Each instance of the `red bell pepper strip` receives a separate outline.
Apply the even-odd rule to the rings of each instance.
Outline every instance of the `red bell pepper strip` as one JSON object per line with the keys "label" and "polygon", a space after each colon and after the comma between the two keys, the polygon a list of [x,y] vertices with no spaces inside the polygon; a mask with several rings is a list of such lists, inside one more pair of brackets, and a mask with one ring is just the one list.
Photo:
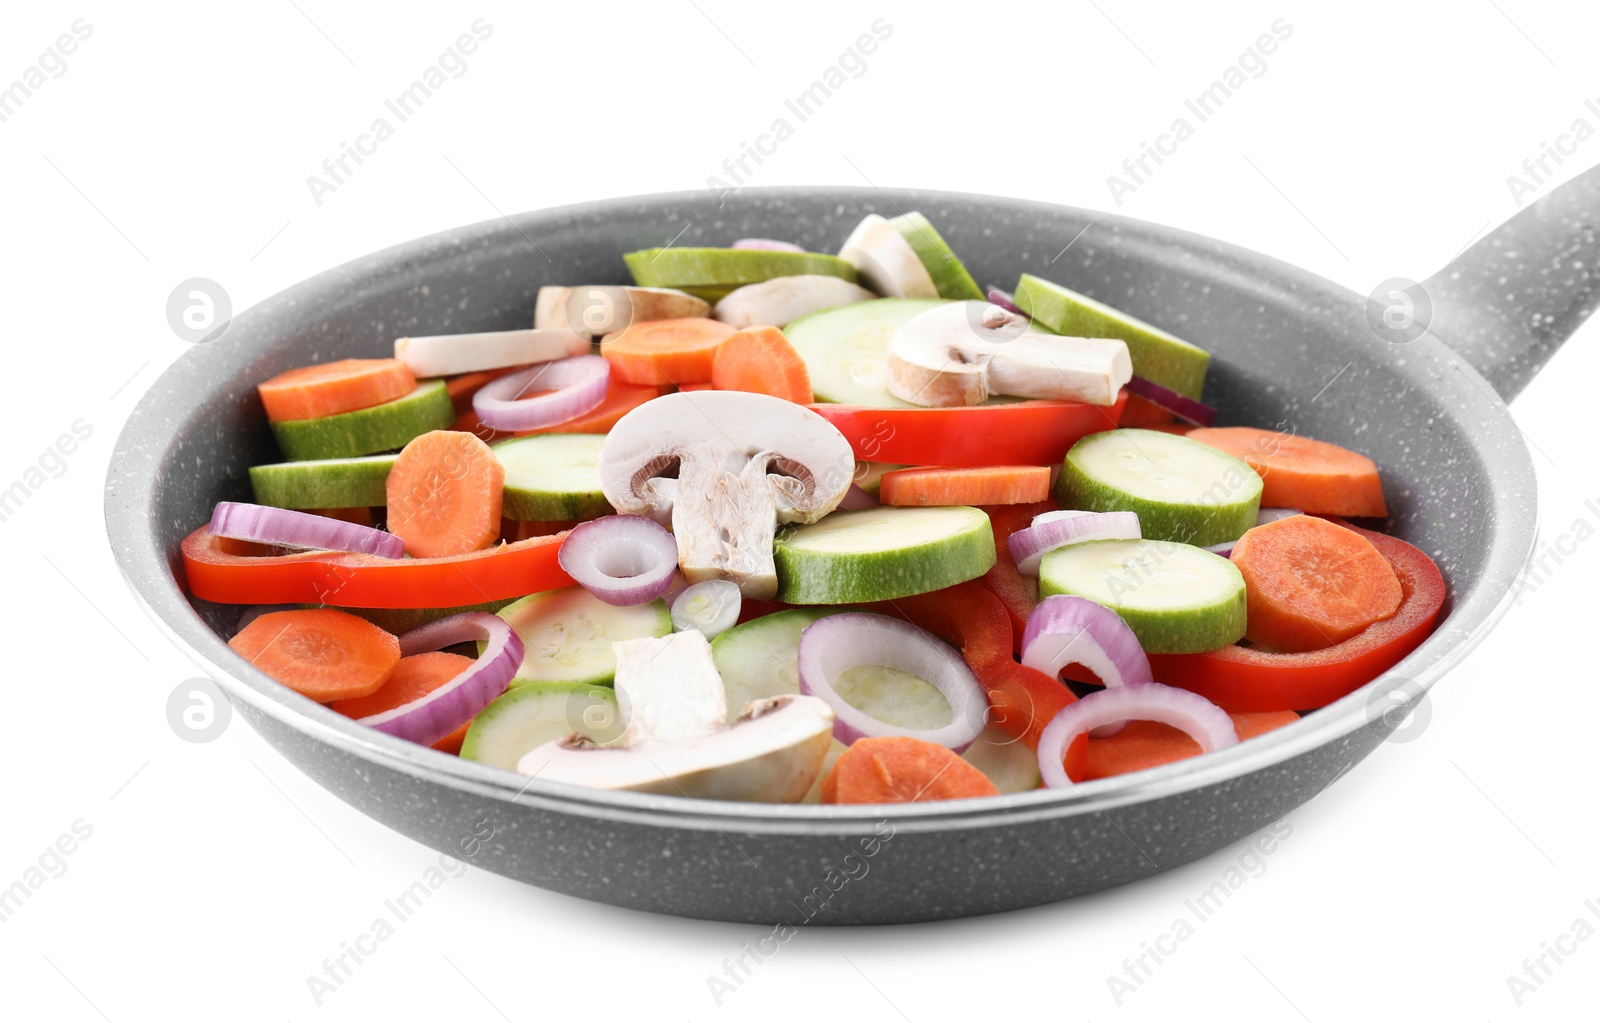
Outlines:
{"label": "red bell pepper strip", "polygon": [[1326,706],[1379,676],[1420,645],[1433,630],[1445,600],[1446,586],[1438,569],[1426,554],[1401,540],[1331,519],[1369,539],[1391,564],[1401,584],[1403,599],[1394,615],[1331,647],[1300,653],[1282,653],[1237,646],[1200,654],[1154,655],[1150,657],[1155,680],[1194,691],[1229,710],[1259,711],[1306,710]]}
{"label": "red bell pepper strip", "polygon": [[1009,615],[1013,632],[1013,653],[1020,655],[1021,643],[1028,617],[1037,604],[1037,581],[1018,573],[1010,554],[1008,540],[1012,534],[1029,526],[1036,515],[1060,509],[1054,501],[1048,500],[1037,504],[989,506],[983,508],[990,518],[997,556],[996,563],[978,582],[1000,599]]}
{"label": "red bell pepper strip", "polygon": [[565,533],[533,538],[452,557],[387,559],[364,554],[313,551],[280,556],[240,556],[236,546],[211,535],[207,526],[190,533],[180,547],[189,591],[201,599],[229,604],[315,603],[346,607],[395,608],[451,607],[517,597],[574,583],[557,562],[557,553]]}
{"label": "red bell pepper strip", "polygon": [[1112,406],[1041,400],[977,406],[917,408],[883,408],[822,403],[807,406],[831,422],[850,443],[858,459],[914,465],[961,467],[1004,465],[1060,465],[1071,445],[1086,435],[1116,428],[1128,396],[1124,389]]}

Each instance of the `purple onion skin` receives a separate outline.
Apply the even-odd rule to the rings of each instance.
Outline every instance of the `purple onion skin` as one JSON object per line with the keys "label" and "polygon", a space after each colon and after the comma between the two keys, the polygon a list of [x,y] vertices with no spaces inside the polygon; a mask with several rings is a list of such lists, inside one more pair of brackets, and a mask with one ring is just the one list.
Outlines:
{"label": "purple onion skin", "polygon": [[807,251],[802,247],[786,241],[761,238],[744,238],[734,241],[729,248],[741,250],[754,250],[803,253]]}
{"label": "purple onion skin", "polygon": [[991,286],[987,291],[987,299],[990,303],[998,306],[1012,313],[1023,317],[1031,321],[1031,317],[1017,306],[1012,295],[1004,290]]}
{"label": "purple onion skin", "polygon": [[357,720],[375,730],[430,747],[471,720],[505,691],[524,659],[524,645],[519,635],[502,618],[482,612],[468,612],[425,625],[399,636],[402,656],[411,656],[474,639],[489,641],[485,650],[475,662],[449,682],[421,698],[398,708]]}
{"label": "purple onion skin", "polygon": [[1126,386],[1130,394],[1136,395],[1195,426],[1210,427],[1216,422],[1218,411],[1212,407],[1174,391],[1138,375],[1134,375]]}

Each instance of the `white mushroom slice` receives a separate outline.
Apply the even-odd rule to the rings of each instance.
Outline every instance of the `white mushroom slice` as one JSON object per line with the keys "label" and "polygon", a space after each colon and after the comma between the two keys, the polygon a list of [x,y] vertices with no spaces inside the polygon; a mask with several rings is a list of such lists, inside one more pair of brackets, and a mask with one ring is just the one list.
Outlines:
{"label": "white mushroom slice", "polygon": [[534,324],[535,328],[554,327],[573,330],[585,336],[596,336],[622,330],[632,323],[655,320],[707,316],[711,306],[704,300],[676,289],[632,286],[589,285],[585,286],[545,286],[540,288],[536,299]]}
{"label": "white mushroom slice", "polygon": [[440,376],[525,365],[559,359],[590,352],[590,343],[587,338],[567,329],[552,328],[431,336],[403,337],[394,342],[395,358],[402,362],[419,378]]}
{"label": "white mushroom slice", "polygon": [[914,249],[897,228],[881,215],[869,213],[847,238],[839,253],[840,257],[855,266],[861,279],[881,296],[902,298],[939,298],[936,284]]}
{"label": "white mushroom slice", "polygon": [[815,312],[876,298],[875,293],[835,276],[809,274],[779,277],[738,288],[716,303],[713,315],[717,319],[740,328],[761,325],[783,327],[792,321]]}
{"label": "white mushroom slice", "polygon": [[807,408],[778,398],[747,392],[704,390],[666,395],[644,403],[622,417],[608,435],[598,457],[602,491],[618,513],[648,516],[671,527],[678,545],[680,569],[691,583],[720,577],[735,582],[746,597],[771,598],[777,589],[772,540],[778,523],[812,523],[834,509],[848,492],[854,467],[853,449],[835,427]]}
{"label": "white mushroom slice", "polygon": [[710,645],[702,633],[690,631],[660,637],[617,641],[612,644],[616,659],[615,683],[619,712],[626,725],[615,746],[627,747],[699,738],[723,728],[727,714],[725,689],[713,660]]}
{"label": "white mushroom slice", "polygon": [[1071,401],[1110,406],[1133,374],[1126,342],[1115,339],[1062,337],[1035,331],[1027,319],[985,302],[969,301],[940,306],[909,319],[893,333],[888,348],[888,389],[895,397],[922,406],[979,405],[992,394]]}
{"label": "white mushroom slice", "polygon": [[777,803],[797,803],[811,787],[821,769],[832,739],[833,713],[823,700],[805,695],[784,695],[751,702],[733,725],[700,738],[628,748],[595,745],[577,734],[536,748],[522,757],[518,771],[545,780],[603,789],[623,790],[706,799]]}

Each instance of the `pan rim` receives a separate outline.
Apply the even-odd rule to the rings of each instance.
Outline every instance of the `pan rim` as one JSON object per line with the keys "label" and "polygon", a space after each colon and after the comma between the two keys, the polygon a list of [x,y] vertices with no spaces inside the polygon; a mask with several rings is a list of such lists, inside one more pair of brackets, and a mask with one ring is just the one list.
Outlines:
{"label": "pan rim", "polygon": [[[720,803],[627,792],[611,792],[532,780],[428,749],[366,728],[287,689],[238,659],[187,602],[158,543],[152,516],[128,514],[118,503],[131,498],[148,510],[175,432],[193,410],[177,415],[157,446],[133,435],[155,415],[147,406],[164,381],[182,375],[197,351],[178,359],[143,396],[118,437],[106,483],[106,526],[120,572],[140,605],[176,645],[213,677],[230,697],[316,741],[363,760],[424,780],[494,800],[595,818],[695,829],[735,828],[749,832],[860,835],[882,818],[916,831],[966,829],[1095,813],[1179,795],[1241,778],[1337,742],[1374,723],[1370,700],[1373,687],[1388,678],[1406,678],[1426,691],[1479,644],[1515,601],[1514,582],[1534,554],[1538,503],[1531,457],[1520,434],[1511,439],[1518,457],[1504,473],[1524,476],[1527,485],[1511,496],[1501,489],[1493,528],[1497,532],[1479,582],[1461,601],[1452,589],[1452,611],[1430,637],[1384,675],[1299,721],[1228,749],[1133,774],[1087,782],[1066,790],[1036,790],[968,801],[880,806]],[[1331,307],[1359,308],[1360,297],[1335,282],[1228,242],[1148,222],[1057,204],[968,193],[831,186],[741,189],[740,200],[777,202],[831,195],[859,204],[874,193],[893,206],[897,196],[912,202],[1009,206],[1076,215],[1109,226],[1126,240],[1142,237],[1270,271],[1261,282],[1288,285],[1302,301],[1315,294]],[[236,321],[260,315],[343,274],[365,271],[466,238],[521,233],[520,221],[602,216],[634,206],[705,203],[706,193],[691,191],[621,197],[551,208],[457,227],[372,253],[297,283],[234,317]],[[1437,337],[1430,335],[1407,347],[1407,359],[1457,370],[1462,378],[1442,373],[1434,385],[1490,400],[1503,416],[1511,413],[1485,379]],[[118,471],[133,464],[143,472]]]}

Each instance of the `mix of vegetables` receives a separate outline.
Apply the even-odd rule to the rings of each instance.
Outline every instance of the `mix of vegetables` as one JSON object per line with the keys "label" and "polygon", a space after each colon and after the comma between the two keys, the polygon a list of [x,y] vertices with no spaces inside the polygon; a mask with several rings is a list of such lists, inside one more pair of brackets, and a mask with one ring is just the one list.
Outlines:
{"label": "mix of vegetables", "polygon": [[378,730],[502,769],[578,785],[737,801],[875,803],[962,798],[1073,785],[1211,752],[1282,726],[1375,678],[1418,645],[1438,621],[1446,591],[1437,567],[1412,545],[1343,521],[1388,515],[1377,465],[1334,444],[1252,427],[1222,427],[1200,398],[1209,356],[1184,340],[1052,282],[1024,274],[1013,293],[980,289],[926,217],[867,215],[835,257],[766,238],[625,254],[635,284],[540,288],[532,329],[398,339],[392,359],[352,359],[290,370],[258,385],[263,408],[286,461],[249,470],[256,503],[225,502],[181,546],[188,589],[197,599],[248,606],[230,646],[283,685]]}

